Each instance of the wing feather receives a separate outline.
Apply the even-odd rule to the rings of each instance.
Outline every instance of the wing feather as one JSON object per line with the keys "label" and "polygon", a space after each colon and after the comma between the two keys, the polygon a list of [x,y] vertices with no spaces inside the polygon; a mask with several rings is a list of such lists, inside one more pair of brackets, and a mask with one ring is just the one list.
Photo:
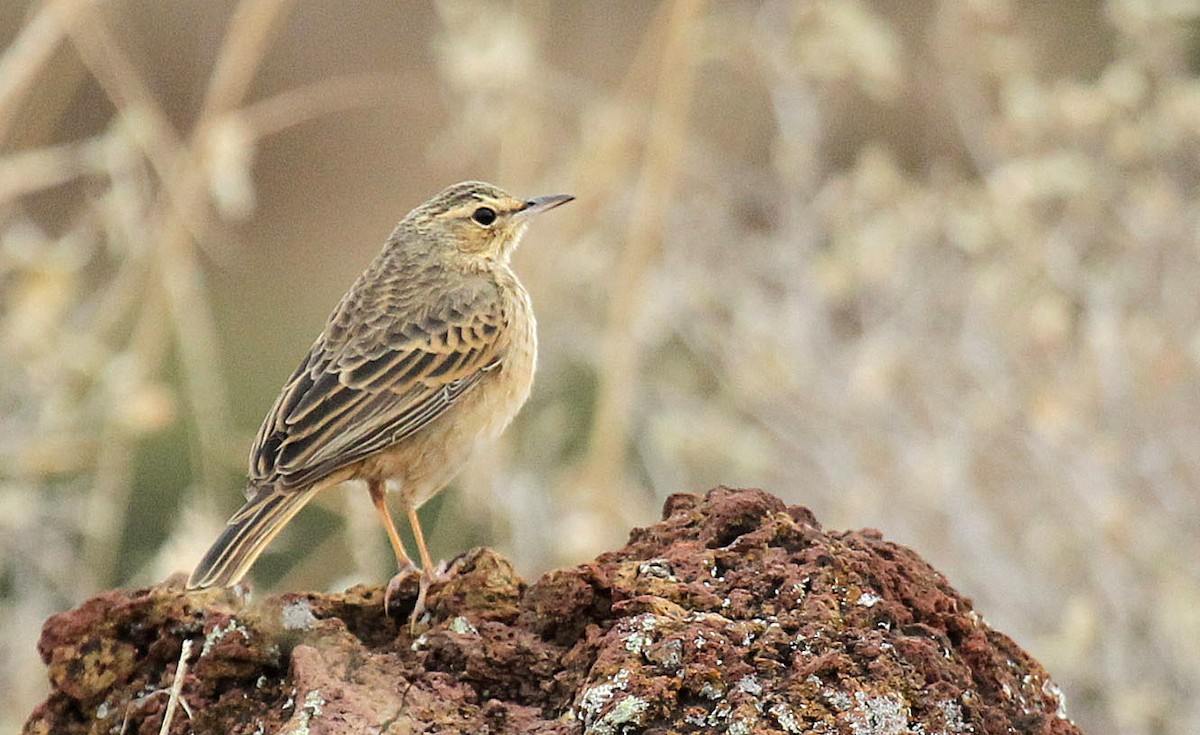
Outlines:
{"label": "wing feather", "polygon": [[249,460],[251,485],[273,484],[283,488],[302,488],[416,433],[437,419],[503,362],[498,338],[507,319],[497,288],[477,289],[467,297],[458,292],[443,308],[428,311],[417,324],[397,324],[395,319],[377,318],[368,321],[369,328],[338,334],[335,340],[323,335],[285,386],[259,432]]}

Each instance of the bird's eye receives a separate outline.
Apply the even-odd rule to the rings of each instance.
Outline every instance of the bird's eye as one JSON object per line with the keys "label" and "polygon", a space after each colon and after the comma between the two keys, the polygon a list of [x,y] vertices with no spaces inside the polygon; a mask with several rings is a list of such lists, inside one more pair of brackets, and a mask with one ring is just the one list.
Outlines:
{"label": "bird's eye", "polygon": [[472,215],[472,219],[479,224],[485,226],[491,225],[496,219],[497,216],[496,211],[488,207],[480,207],[475,209]]}

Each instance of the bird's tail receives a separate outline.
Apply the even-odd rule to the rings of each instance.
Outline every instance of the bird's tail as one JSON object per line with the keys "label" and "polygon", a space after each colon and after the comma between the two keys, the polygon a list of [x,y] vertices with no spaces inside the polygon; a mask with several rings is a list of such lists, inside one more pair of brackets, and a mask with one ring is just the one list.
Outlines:
{"label": "bird's tail", "polygon": [[206,553],[189,578],[187,585],[189,589],[232,586],[240,581],[273,538],[278,534],[290,519],[306,505],[318,488],[314,487],[301,490],[264,487],[245,504],[228,522],[223,532]]}

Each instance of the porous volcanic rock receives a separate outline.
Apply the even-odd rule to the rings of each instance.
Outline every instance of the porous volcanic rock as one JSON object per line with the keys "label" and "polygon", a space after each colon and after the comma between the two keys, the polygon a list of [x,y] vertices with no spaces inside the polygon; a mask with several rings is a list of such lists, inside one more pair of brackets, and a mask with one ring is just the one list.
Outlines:
{"label": "porous volcanic rock", "polygon": [[[632,531],[628,545],[584,565],[548,572],[530,586],[515,576],[510,563],[486,548],[469,552],[452,563],[448,581],[434,585],[415,631],[406,622],[413,595],[385,616],[381,587],[357,587],[340,594],[286,594],[252,602],[222,591],[184,592],[178,582],[150,589],[107,592],[47,621],[39,645],[54,689],[26,722],[25,733],[159,733],[174,684],[179,697],[169,732],[250,735],[257,733],[672,733],[676,732],[897,734],[904,733],[1077,733],[1047,672],[1007,637],[991,629],[943,577],[907,548],[883,540],[876,531],[827,532],[804,507],[790,507],[762,491],[717,488],[703,496],[673,495],[665,504],[662,522]],[[186,640],[185,675],[176,681]]]}

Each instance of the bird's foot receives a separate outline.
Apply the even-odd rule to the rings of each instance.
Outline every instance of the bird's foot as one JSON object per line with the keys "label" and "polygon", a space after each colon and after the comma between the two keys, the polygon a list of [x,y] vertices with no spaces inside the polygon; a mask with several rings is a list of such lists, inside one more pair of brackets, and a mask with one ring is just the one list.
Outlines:
{"label": "bird's foot", "polygon": [[402,567],[398,573],[390,579],[385,589],[384,598],[384,614],[390,616],[393,600],[399,596],[403,597],[408,595],[401,594],[423,573],[410,561],[406,566]]}
{"label": "bird's foot", "polygon": [[441,561],[431,570],[420,570],[410,563],[408,567],[402,570],[390,580],[385,590],[385,613],[390,612],[392,600],[400,596],[408,597],[404,592],[411,592],[411,587],[415,580],[417,586],[415,603],[409,617],[410,632],[415,632],[416,624],[426,612],[426,603],[429,591],[433,584],[446,582],[449,578],[446,561]]}
{"label": "bird's foot", "polygon": [[426,602],[429,590],[434,583],[445,583],[449,578],[447,571],[447,565],[445,561],[440,561],[432,571],[426,570],[420,574],[418,585],[418,595],[412,612],[410,616],[410,631],[414,631],[417,621],[426,613]]}

